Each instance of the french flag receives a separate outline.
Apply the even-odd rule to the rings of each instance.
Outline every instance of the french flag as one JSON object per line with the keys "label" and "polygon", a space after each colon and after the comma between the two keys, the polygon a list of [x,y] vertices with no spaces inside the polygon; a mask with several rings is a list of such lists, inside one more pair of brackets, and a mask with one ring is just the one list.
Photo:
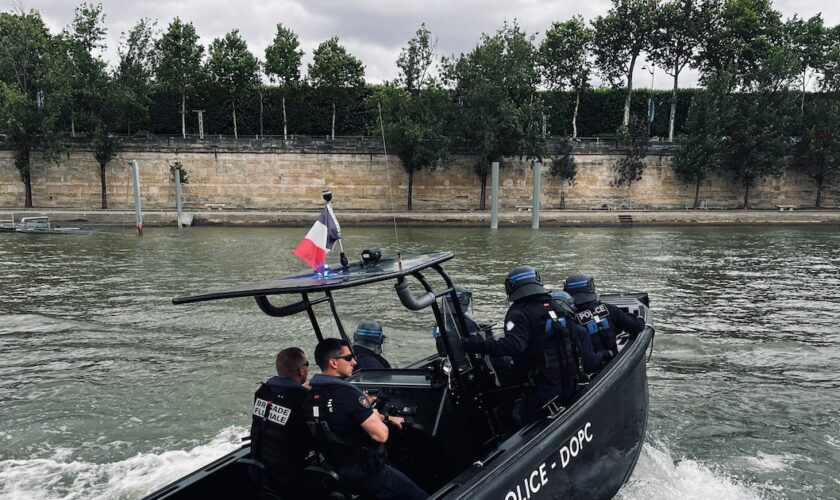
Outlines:
{"label": "french flag", "polygon": [[305,262],[317,272],[322,272],[324,268],[327,253],[331,251],[336,241],[340,239],[340,227],[338,222],[333,213],[331,205],[326,206],[301,243],[291,252],[296,256]]}

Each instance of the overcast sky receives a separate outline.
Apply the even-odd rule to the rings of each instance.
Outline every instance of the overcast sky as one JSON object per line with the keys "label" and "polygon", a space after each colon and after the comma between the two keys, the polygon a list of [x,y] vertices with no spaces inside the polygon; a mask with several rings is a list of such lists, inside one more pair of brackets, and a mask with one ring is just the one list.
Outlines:
{"label": "overcast sky", "polygon": [[[117,48],[122,33],[127,31],[143,16],[157,21],[157,30],[164,31],[174,16],[193,23],[205,48],[216,38],[237,27],[254,54],[263,60],[265,48],[275,36],[277,22],[281,22],[298,34],[304,54],[302,73],[311,59],[311,52],[319,44],[335,34],[347,50],[363,62],[367,80],[376,84],[398,76],[395,62],[400,50],[424,21],[438,41],[438,55],[451,55],[469,51],[478,43],[481,33],[494,33],[505,20],[517,20],[526,32],[536,34],[539,41],[550,24],[579,14],[588,20],[608,12],[610,0],[569,1],[531,0],[273,0],[102,0],[108,32],[105,59],[114,64],[117,59]],[[827,25],[840,24],[840,3],[835,0],[777,0],[774,5],[786,19],[796,14],[805,18],[821,13]],[[22,0],[24,10],[38,9],[53,32],[57,33],[71,22],[76,4],[73,0]],[[643,62],[637,65],[634,87],[650,87],[651,75],[642,69]],[[673,82],[658,67],[654,74],[655,88],[670,88]],[[696,75],[688,72],[681,78],[680,87],[696,86]]]}

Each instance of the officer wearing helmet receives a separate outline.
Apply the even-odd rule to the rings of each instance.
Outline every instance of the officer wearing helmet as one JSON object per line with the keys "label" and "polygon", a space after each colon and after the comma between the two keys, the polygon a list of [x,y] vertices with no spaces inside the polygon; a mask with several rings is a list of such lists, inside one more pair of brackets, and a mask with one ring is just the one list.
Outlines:
{"label": "officer wearing helmet", "polygon": [[572,322],[565,318],[565,313],[554,302],[544,287],[538,271],[530,266],[519,266],[511,270],[505,281],[505,289],[511,305],[504,319],[504,338],[482,340],[468,337],[465,349],[471,352],[487,353],[493,356],[512,356],[514,360],[522,382],[531,381],[535,386],[524,400],[518,416],[522,424],[537,420],[542,416],[542,407],[550,400],[557,397],[560,404],[567,402],[575,393],[579,370],[577,346],[570,329]]}
{"label": "officer wearing helmet", "polygon": [[583,327],[576,323],[575,317],[577,312],[575,304],[572,296],[566,292],[562,291],[552,291],[551,297],[555,304],[562,309],[565,314],[565,320],[568,322],[574,338],[577,344],[583,370],[587,373],[591,373],[597,370],[600,365],[612,358],[612,354],[607,350],[594,351],[589,333]]}
{"label": "officer wearing helmet", "polygon": [[616,339],[619,333],[626,332],[633,336],[641,332],[645,325],[642,319],[626,313],[616,306],[600,302],[593,277],[583,273],[577,272],[569,275],[565,280],[564,290],[573,297],[577,312],[575,316],[578,323],[584,327],[590,335],[593,348],[596,352],[606,350],[614,356],[618,351]]}
{"label": "officer wearing helmet", "polygon": [[356,365],[354,371],[365,368],[390,369],[391,365],[382,355],[383,349],[382,345],[385,338],[380,322],[373,320],[364,320],[358,325],[353,337],[353,348],[356,360]]}
{"label": "officer wearing helmet", "polygon": [[[468,335],[474,335],[481,331],[481,327],[467,312],[470,306],[471,302],[472,293],[468,291],[465,287],[459,285],[455,285],[454,290],[463,313]],[[439,325],[435,325],[432,330],[432,335],[435,340],[438,354],[445,357],[446,353],[440,333]],[[454,315],[454,309],[451,294],[446,294],[444,297],[445,311],[452,311],[449,313]]]}

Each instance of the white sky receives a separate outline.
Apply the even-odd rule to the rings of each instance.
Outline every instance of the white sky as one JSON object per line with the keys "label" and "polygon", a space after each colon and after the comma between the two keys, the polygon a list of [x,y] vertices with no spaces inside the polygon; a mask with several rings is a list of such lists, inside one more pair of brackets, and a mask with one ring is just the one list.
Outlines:
{"label": "white sky", "polygon": [[[264,0],[102,0],[108,31],[105,59],[113,64],[118,60],[116,50],[122,33],[128,31],[142,16],[157,20],[157,30],[164,31],[174,16],[193,23],[205,48],[216,38],[237,27],[254,54],[263,60],[265,48],[274,37],[277,22],[281,22],[298,34],[304,55],[302,69],[304,75],[314,47],[335,34],[347,50],[363,62],[367,80],[376,84],[397,77],[396,60],[400,50],[424,21],[438,41],[438,55],[449,55],[467,52],[478,43],[481,33],[494,33],[505,20],[516,20],[529,33],[536,33],[538,41],[554,21],[563,21],[578,13],[588,20],[608,12],[610,0],[568,1],[530,0]],[[796,14],[806,19],[821,12],[827,25],[840,24],[840,2],[811,0],[777,0],[773,5],[786,19]],[[25,10],[38,9],[52,31],[57,33],[72,21],[74,10],[78,3],[66,0],[20,0]],[[641,68],[643,61],[637,65],[633,87],[650,87],[651,74]],[[653,80],[656,88],[672,88],[672,78],[656,67]],[[679,81],[682,88],[696,86],[696,74],[686,70]],[[7,11],[13,7],[7,3]]]}

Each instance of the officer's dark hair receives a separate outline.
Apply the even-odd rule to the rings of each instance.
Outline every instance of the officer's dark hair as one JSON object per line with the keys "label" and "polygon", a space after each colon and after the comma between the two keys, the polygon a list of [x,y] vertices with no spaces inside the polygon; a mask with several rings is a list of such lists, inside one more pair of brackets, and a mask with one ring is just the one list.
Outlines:
{"label": "officer's dark hair", "polygon": [[282,350],[277,354],[275,364],[277,375],[283,377],[290,377],[294,376],[299,368],[306,362],[305,360],[306,356],[303,350],[297,347],[291,347]]}
{"label": "officer's dark hair", "polygon": [[327,338],[320,341],[317,345],[314,353],[316,364],[320,367],[322,371],[327,369],[329,366],[329,360],[340,355],[344,347],[350,347],[346,341],[336,338]]}

